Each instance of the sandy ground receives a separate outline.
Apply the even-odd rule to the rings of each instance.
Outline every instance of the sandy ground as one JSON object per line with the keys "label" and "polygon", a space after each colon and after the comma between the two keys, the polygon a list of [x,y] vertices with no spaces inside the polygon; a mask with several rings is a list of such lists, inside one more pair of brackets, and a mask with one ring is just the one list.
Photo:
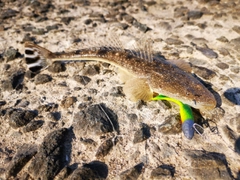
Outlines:
{"label": "sandy ground", "polygon": [[[31,179],[82,179],[215,179],[240,179],[240,144],[239,140],[240,126],[239,62],[240,58],[240,4],[238,0],[227,0],[219,1],[215,0],[179,1],[175,0],[163,1],[145,1],[141,2],[129,1],[107,2],[99,1],[66,1],[57,0],[48,2],[34,1],[0,1],[1,13],[0,22],[0,46],[1,50],[0,75],[1,82],[0,91],[0,178]],[[82,45],[80,41],[84,38],[92,38],[87,46],[95,45],[108,44],[105,37],[110,35],[115,29],[120,36],[120,40],[125,48],[131,47],[131,42],[140,38],[151,38],[153,42],[153,50],[155,54],[161,54],[167,59],[180,59],[193,64],[193,71],[215,95],[219,106],[211,112],[207,112],[202,117],[196,114],[196,120],[205,131],[200,135],[196,133],[192,140],[186,139],[181,131],[181,127],[178,121],[178,107],[173,104],[169,106],[162,102],[136,103],[129,101],[122,92],[122,84],[119,80],[116,68],[105,63],[93,62],[76,62],[64,64],[65,71],[57,70],[53,72],[45,70],[35,77],[31,78],[24,60],[24,41],[30,40],[54,52],[68,51],[80,49]],[[36,164],[36,159],[40,157],[47,162],[52,158],[58,169],[52,172],[51,176],[40,172],[51,171],[51,165]],[[51,148],[51,142],[54,147],[55,155],[41,156],[45,147]],[[13,124],[20,119],[25,120],[24,124]],[[68,129],[66,134],[62,128]]]}

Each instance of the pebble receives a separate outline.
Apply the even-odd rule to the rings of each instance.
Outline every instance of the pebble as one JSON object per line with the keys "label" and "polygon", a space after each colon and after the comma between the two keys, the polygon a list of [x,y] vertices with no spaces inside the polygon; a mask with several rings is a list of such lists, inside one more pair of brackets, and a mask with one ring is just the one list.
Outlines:
{"label": "pebble", "polygon": [[154,179],[172,179],[173,175],[174,177],[175,171],[175,167],[174,167],[170,165],[160,165],[160,166],[153,170],[152,170],[151,174],[151,178]]}
{"label": "pebble", "polygon": [[32,144],[24,144],[20,147],[19,147],[16,153],[8,166],[6,173],[6,179],[10,179],[12,177],[16,177],[17,175],[23,168],[27,163],[37,152],[37,146]]}
{"label": "pebble", "polygon": [[238,97],[240,96],[240,89],[238,88],[231,88],[227,90],[226,90],[223,95],[224,95],[224,97],[234,104],[236,105],[240,105],[238,101]]}
{"label": "pebble", "polygon": [[218,56],[218,54],[211,49],[207,48],[197,47],[196,49],[202,53],[202,54],[211,59],[219,57]]}
{"label": "pebble", "polygon": [[55,121],[59,121],[61,118],[61,113],[59,112],[50,112],[50,114],[49,112],[47,116],[50,120]]}
{"label": "pebble", "polygon": [[198,19],[202,17],[203,13],[200,11],[189,11],[187,14],[188,18],[191,19]]}
{"label": "pebble", "polygon": [[14,110],[10,110],[9,115],[10,119],[9,117],[9,125],[13,128],[15,129],[26,125],[37,116],[36,112],[32,111],[30,111],[19,109],[12,109]]}
{"label": "pebble", "polygon": [[224,48],[220,48],[219,50],[218,48],[219,53],[224,56],[230,55],[229,51],[228,50]]}
{"label": "pebble", "polygon": [[216,77],[217,74],[213,71],[207,68],[199,66],[193,66],[192,68],[194,72],[194,73],[203,78],[207,80],[209,80],[215,77]]}
{"label": "pebble", "polygon": [[222,154],[215,152],[210,152],[198,150],[194,150],[192,151],[186,151],[187,157],[188,155],[191,159],[191,164],[188,170],[189,170],[190,176],[195,178],[196,179],[214,179],[229,180],[233,179],[233,178],[229,171],[229,166],[226,158],[224,154]]}
{"label": "pebble", "polygon": [[230,70],[235,73],[236,73],[236,74],[240,72],[240,67],[238,66],[233,66],[235,67],[231,67]]}
{"label": "pebble", "polygon": [[7,50],[4,54],[5,59],[6,57],[7,62],[11,61],[21,56],[21,55],[18,51],[18,50],[11,47],[8,49]]}
{"label": "pebble", "polygon": [[168,44],[171,45],[180,45],[184,43],[183,41],[173,38],[168,38],[164,41]]}
{"label": "pebble", "polygon": [[27,125],[23,127],[23,132],[27,133],[28,132],[34,131],[40,128],[44,123],[44,121],[40,120],[36,120],[38,121],[30,121]]}
{"label": "pebble", "polygon": [[140,163],[131,168],[121,173],[119,176],[121,180],[134,180],[138,179],[141,174],[143,171],[144,167],[144,163]]}
{"label": "pebble", "polygon": [[114,131],[114,128],[118,133],[119,129],[117,115],[110,109],[104,104],[96,104],[88,107],[86,109],[79,112],[75,114],[73,122],[73,129],[75,133],[76,136],[85,136],[89,134],[102,135],[102,134]]}
{"label": "pebble", "polygon": [[77,168],[72,174],[69,179],[71,180],[75,180],[80,179],[78,180],[83,180],[87,179],[92,180],[96,179],[97,180],[102,180],[107,178],[108,174],[108,167],[104,162],[98,161],[92,161],[92,162],[85,164],[81,167]]}
{"label": "pebble", "polygon": [[57,62],[52,63],[48,68],[49,71],[55,73],[57,73],[62,72],[66,70],[65,64],[60,62],[55,61]]}
{"label": "pebble", "polygon": [[216,39],[219,41],[225,43],[229,42],[229,40],[224,36],[222,36]]}
{"label": "pebble", "polygon": [[46,33],[44,29],[42,28],[36,28],[32,29],[32,34],[37,35],[42,35]]}
{"label": "pebble", "polygon": [[178,7],[174,9],[174,17],[176,18],[185,16],[189,10],[188,9],[187,7],[181,6],[182,7]]}
{"label": "pebble", "polygon": [[4,106],[6,103],[6,101],[2,100],[0,100],[0,106]]}
{"label": "pebble", "polygon": [[67,155],[69,158],[70,154],[70,150],[67,148],[71,147],[70,142],[67,141],[69,133],[70,132],[66,128],[62,128],[54,131],[48,134],[44,139],[42,143],[39,148],[38,153],[36,154],[34,159],[32,159],[31,163],[28,168],[28,171],[30,175],[33,179],[54,179],[54,178],[59,172],[59,171],[67,165],[69,160],[66,159]]}
{"label": "pebble", "polygon": [[36,85],[40,84],[44,84],[51,81],[52,79],[53,78],[49,75],[45,74],[37,74],[35,77],[34,81]]}
{"label": "pebble", "polygon": [[55,177],[54,180],[63,180],[67,178],[69,178],[69,177],[76,168],[73,166],[68,166],[64,167]]}
{"label": "pebble", "polygon": [[66,25],[68,25],[71,21],[75,19],[74,17],[64,17],[61,19],[61,23],[62,22]]}
{"label": "pebble", "polygon": [[1,19],[6,19],[11,18],[15,16],[17,16],[17,15],[19,12],[15,10],[9,8],[5,10],[2,10],[1,17],[0,15]]}
{"label": "pebble", "polygon": [[61,106],[64,108],[68,108],[77,102],[77,98],[75,97],[65,97],[61,102]]}
{"label": "pebble", "polygon": [[235,142],[235,150],[239,155],[240,153],[240,136]]}
{"label": "pebble", "polygon": [[180,116],[178,115],[171,115],[167,117],[166,118],[163,124],[159,125],[158,127],[158,131],[162,133],[167,135],[170,134],[176,134],[181,132],[182,131],[181,126]]}
{"label": "pebble", "polygon": [[240,26],[236,26],[236,25],[231,29],[233,30],[239,34],[240,34]]}
{"label": "pebble", "polygon": [[89,76],[87,75],[92,76],[93,76],[97,74],[99,74],[100,69],[99,66],[95,65],[87,65],[89,66],[85,66],[82,71],[82,74],[86,76]]}
{"label": "pebble", "polygon": [[91,81],[91,80],[92,79],[87,76],[75,75],[73,78],[74,80],[85,86],[86,85]]}
{"label": "pebble", "polygon": [[127,114],[127,117],[130,121],[135,122],[138,120],[138,116],[136,114],[132,113],[131,114]]}
{"label": "pebble", "polygon": [[220,62],[222,63],[217,63],[216,66],[221,69],[224,70],[229,68],[229,65],[225,63]]}
{"label": "pebble", "polygon": [[60,27],[58,26],[62,26],[59,24],[53,24],[55,25],[50,25],[46,26],[46,29],[48,32],[52,30],[56,30]]}
{"label": "pebble", "polygon": [[115,144],[116,146],[116,140],[111,138],[110,138],[106,140],[99,146],[99,149],[98,147],[97,151],[95,156],[98,158],[102,158],[109,154],[109,153],[113,147]]}
{"label": "pebble", "polygon": [[141,31],[145,33],[150,30],[152,29],[150,28],[145,24],[143,24],[139,22],[135,19],[134,18],[132,25]]}
{"label": "pebble", "polygon": [[235,49],[235,50],[240,51],[240,37],[233,39],[230,40],[230,44],[234,45]]}
{"label": "pebble", "polygon": [[110,91],[111,92],[110,95],[116,97],[124,97],[125,96],[123,92],[123,87],[122,86],[118,86],[116,87],[112,87]]}
{"label": "pebble", "polygon": [[137,130],[134,135],[133,143],[136,143],[134,144],[142,142],[151,137],[150,128],[147,124],[142,123],[141,125],[141,129]]}

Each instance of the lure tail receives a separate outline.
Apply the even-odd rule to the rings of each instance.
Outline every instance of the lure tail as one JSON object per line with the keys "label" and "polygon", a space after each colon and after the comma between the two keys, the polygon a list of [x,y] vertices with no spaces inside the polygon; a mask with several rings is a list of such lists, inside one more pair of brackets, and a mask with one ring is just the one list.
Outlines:
{"label": "lure tail", "polygon": [[54,53],[46,49],[31,42],[26,42],[25,45],[25,51],[24,49],[25,56],[25,60],[29,69],[33,72],[38,72],[42,69],[44,69],[48,67],[49,66],[51,57],[54,56]]}
{"label": "lure tail", "polygon": [[171,101],[179,105],[180,109],[180,113],[182,125],[182,130],[186,138],[191,139],[193,138],[194,134],[194,127],[193,129],[194,119],[193,114],[190,106],[172,98],[163,95],[159,95],[151,99],[154,100],[164,100]]}

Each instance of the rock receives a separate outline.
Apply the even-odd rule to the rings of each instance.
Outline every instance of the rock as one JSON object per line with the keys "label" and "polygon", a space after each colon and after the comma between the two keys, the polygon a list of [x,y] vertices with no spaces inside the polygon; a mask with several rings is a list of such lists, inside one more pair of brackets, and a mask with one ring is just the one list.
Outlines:
{"label": "rock", "polygon": [[122,16],[125,21],[130,24],[132,24],[135,19],[134,17],[128,14],[127,14],[123,16]]}
{"label": "rock", "polygon": [[65,128],[61,128],[63,129],[56,130],[48,134],[44,139],[41,145],[40,145],[38,153],[35,156],[28,168],[29,173],[32,178],[37,179],[54,179],[54,178],[60,171],[65,166],[69,163],[68,157],[70,156],[70,151],[69,146],[70,148],[69,136],[69,132],[70,131]]}
{"label": "rock", "polygon": [[37,116],[37,113],[33,111],[29,111],[18,109],[12,109],[14,110],[10,110],[9,114],[10,118],[9,121],[9,125],[15,129],[26,125]]}
{"label": "rock", "polygon": [[131,121],[136,122],[138,120],[138,116],[135,114],[127,114],[127,118]]}
{"label": "rock", "polygon": [[138,143],[142,142],[147,139],[151,137],[150,129],[148,125],[143,123],[141,125],[141,129],[137,130],[134,135],[133,143]]}
{"label": "rock", "polygon": [[106,140],[100,145],[100,146],[97,151],[96,156],[97,158],[101,158],[106,156],[110,152],[114,145],[116,145],[117,142],[115,138],[111,138]]}
{"label": "rock", "polygon": [[134,180],[138,179],[138,178],[142,172],[144,167],[144,164],[142,163],[140,163],[135,166],[121,173],[119,177],[120,177],[121,180]]}
{"label": "rock", "polygon": [[233,30],[239,34],[240,34],[240,26],[236,26],[236,25],[231,29]]}
{"label": "rock", "polygon": [[14,47],[10,47],[9,50],[8,48],[4,54],[5,59],[6,57],[7,62],[8,62],[20,57],[22,55],[17,51],[19,50],[12,48]]}
{"label": "rock", "polygon": [[93,21],[90,19],[86,19],[84,22],[84,24],[88,25],[92,23]]}
{"label": "rock", "polygon": [[74,104],[76,101],[77,103],[77,98],[75,97],[65,97],[61,102],[61,106],[64,108],[68,108]]}
{"label": "rock", "polygon": [[203,78],[207,80],[209,80],[215,77],[216,77],[217,74],[215,72],[204,67],[198,66],[193,66],[192,68],[194,72],[194,73]]}
{"label": "rock", "polygon": [[99,74],[99,69],[100,71],[99,66],[95,65],[89,65],[83,68],[85,69],[82,70],[82,74],[86,76],[89,76],[87,75],[92,76],[98,74]]}
{"label": "rock", "polygon": [[11,18],[15,16],[17,16],[17,15],[19,12],[15,10],[8,8],[10,9],[2,10],[1,17],[0,15],[1,19],[6,19]]}
{"label": "rock", "polygon": [[66,70],[65,64],[61,62],[57,62],[57,61],[53,63],[48,67],[48,69],[49,71],[55,73],[57,73],[62,72]]}
{"label": "rock", "polygon": [[50,112],[47,116],[50,120],[57,121],[59,121],[61,118],[61,113],[59,112]]}
{"label": "rock", "polygon": [[50,25],[46,26],[47,31],[49,32],[49,31],[58,29],[60,25],[58,24],[53,24],[55,25]]}
{"label": "rock", "polygon": [[61,22],[62,22],[66,25],[68,25],[71,21],[75,19],[74,17],[62,17]]}
{"label": "rock", "polygon": [[75,75],[73,78],[73,79],[83,85],[87,85],[91,80],[92,79],[86,76]]}
{"label": "rock", "polygon": [[219,57],[218,56],[218,54],[211,49],[207,48],[197,47],[196,49],[202,53],[202,54],[211,59]]}
{"label": "rock", "polygon": [[220,62],[222,63],[217,63],[216,66],[221,69],[224,70],[229,68],[229,65],[225,63]]}
{"label": "rock", "polygon": [[191,19],[198,19],[202,17],[203,13],[200,11],[189,11],[187,14],[188,18]]}
{"label": "rock", "polygon": [[188,11],[188,8],[183,6],[179,7],[178,7],[174,9],[174,17],[176,18],[185,16]]}
{"label": "rock", "polygon": [[240,72],[240,67],[236,66],[235,67],[231,67],[230,70],[235,73],[236,73],[236,74]]}
{"label": "rock", "polygon": [[170,134],[176,134],[181,132],[182,131],[181,127],[181,123],[180,116],[178,115],[171,115],[167,117],[166,118],[163,124],[159,125],[158,127],[158,131],[162,133],[167,135]]}
{"label": "rock", "polygon": [[36,85],[40,84],[44,84],[51,81],[52,79],[53,78],[49,75],[45,74],[38,74],[35,76],[35,80],[34,81]]}
{"label": "rock", "polygon": [[58,176],[55,176],[54,180],[64,180],[69,178],[69,177],[76,168],[69,166],[67,166],[63,168],[57,175]]}
{"label": "rock", "polygon": [[183,41],[173,38],[168,38],[164,41],[168,44],[171,45],[180,45],[184,43]]}
{"label": "rock", "polygon": [[17,151],[7,168],[6,175],[7,179],[9,179],[11,177],[16,177],[17,175],[21,170],[27,163],[37,152],[37,147],[36,145],[28,144],[23,144]]}
{"label": "rock", "polygon": [[229,42],[229,40],[224,36],[222,36],[216,39],[219,41],[225,43]]}
{"label": "rock", "polygon": [[162,165],[156,168],[157,169],[152,170],[151,175],[151,179],[157,180],[158,179],[170,179],[174,176],[175,172],[175,167],[174,167],[170,165]]}
{"label": "rock", "polygon": [[121,86],[116,86],[118,87],[113,87],[111,90],[111,91],[110,95],[116,97],[124,97],[125,96],[123,92],[123,87]]}
{"label": "rock", "polygon": [[70,180],[83,180],[87,179],[96,180],[102,180],[107,178],[108,174],[108,167],[105,163],[98,161],[92,161],[91,163],[85,164],[81,167],[77,168],[72,174],[70,178]]}
{"label": "rock", "polygon": [[235,150],[239,155],[240,153],[240,136],[235,142]]}
{"label": "rock", "polygon": [[240,94],[240,89],[238,88],[231,88],[227,90],[226,90],[223,95],[224,95],[227,100],[228,98],[228,100],[236,105],[240,105],[240,101],[239,103],[238,98]]}
{"label": "rock", "polygon": [[44,121],[40,120],[36,120],[38,121],[32,121],[28,123],[24,128],[23,126],[23,132],[27,133],[26,132],[34,131],[40,128],[44,123]]}
{"label": "rock", "polygon": [[114,130],[118,132],[119,128],[118,126],[117,115],[110,109],[104,104],[96,104],[91,106],[90,106],[84,110],[81,111],[75,114],[73,122],[73,126],[74,130],[76,136],[85,136],[89,134],[101,135],[102,134],[114,131]]}
{"label": "rock", "polygon": [[146,25],[139,22],[135,19],[134,18],[132,25],[141,31],[145,33],[149,30],[151,30],[151,28],[150,28]]}
{"label": "rock", "polygon": [[223,55],[224,56],[230,55],[229,51],[228,50],[224,48],[220,48],[219,50],[218,48],[219,53]]}
{"label": "rock", "polygon": [[36,28],[32,29],[32,34],[37,35],[42,35],[46,33],[44,29],[42,28]]}
{"label": "rock", "polygon": [[6,101],[2,100],[0,100],[0,107],[5,105],[6,103]]}
{"label": "rock", "polygon": [[186,155],[191,158],[191,164],[189,168],[190,177],[191,176],[197,179],[216,179],[229,180],[233,179],[232,174],[228,165],[228,163],[224,154],[222,154],[214,152],[208,152],[199,150],[196,150],[192,151],[186,151]]}
{"label": "rock", "polygon": [[232,44],[238,52],[239,50],[240,52],[240,37],[233,39],[230,40],[230,44]]}

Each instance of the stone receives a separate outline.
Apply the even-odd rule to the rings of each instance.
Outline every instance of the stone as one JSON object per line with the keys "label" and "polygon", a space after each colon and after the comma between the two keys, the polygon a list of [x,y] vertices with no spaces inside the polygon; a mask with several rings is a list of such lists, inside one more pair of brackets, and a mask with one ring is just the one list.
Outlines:
{"label": "stone", "polygon": [[158,179],[172,179],[170,178],[174,177],[175,171],[175,167],[174,167],[170,165],[161,165],[155,169],[152,170],[151,175],[151,179],[157,180]]}
{"label": "stone", "polygon": [[61,106],[64,108],[68,108],[77,102],[77,98],[75,97],[65,97],[61,102]]}
{"label": "stone", "polygon": [[219,57],[218,56],[218,54],[211,49],[207,48],[197,47],[196,49],[202,53],[202,54],[211,59]]}
{"label": "stone", "polygon": [[29,111],[20,109],[12,109],[14,110],[10,110],[9,115],[10,119],[9,117],[9,125],[15,129],[26,125],[37,116],[37,113],[33,111]]}
{"label": "stone", "polygon": [[61,62],[57,62],[57,61],[53,63],[48,67],[48,69],[49,71],[55,73],[57,73],[62,72],[66,70],[65,64]]}
{"label": "stone", "polygon": [[110,95],[116,97],[124,97],[125,96],[123,92],[123,87],[122,86],[118,86],[116,87],[112,87],[110,93],[111,91]]}
{"label": "stone", "polygon": [[21,56],[21,54],[17,51],[19,50],[12,48],[14,47],[10,47],[9,50],[8,48],[4,54],[5,59],[6,57],[7,62],[11,61]]}
{"label": "stone", "polygon": [[23,132],[27,133],[28,132],[35,131],[41,127],[42,127],[42,126],[44,123],[44,121],[40,120],[35,120],[37,121],[32,121],[27,124],[27,125],[23,127]]}
{"label": "stone", "polygon": [[104,104],[96,104],[90,106],[74,115],[73,125],[73,129],[75,133],[76,136],[80,136],[80,137],[89,135],[90,134],[101,135],[110,132],[115,131],[119,131],[118,119],[116,114]]}
{"label": "stone", "polygon": [[5,10],[2,10],[1,17],[0,15],[1,19],[6,19],[11,18],[17,16],[17,15],[19,12],[15,10],[9,8]]}
{"label": "stone", "polygon": [[209,80],[215,77],[216,77],[217,74],[213,71],[207,68],[200,66],[193,66],[192,68],[194,72],[194,73],[203,78],[207,80]]}
{"label": "stone", "polygon": [[136,114],[130,113],[132,114],[127,114],[127,118],[131,121],[136,122],[138,120],[138,116]]}
{"label": "stone", "polygon": [[73,77],[74,80],[85,86],[86,85],[91,81],[91,78],[87,77],[89,76],[84,76],[76,75]]}
{"label": "stone", "polygon": [[225,63],[220,62],[222,63],[217,63],[216,66],[221,69],[224,70],[229,68],[229,65]]}
{"label": "stone", "polygon": [[79,179],[79,180],[92,179],[92,180],[94,179],[99,180],[106,179],[108,175],[108,166],[104,163],[100,161],[92,161],[91,163],[85,164],[81,167],[77,168],[72,174],[70,178],[70,180],[74,180]]}
{"label": "stone", "polygon": [[142,142],[151,137],[150,128],[147,124],[142,123],[141,125],[141,129],[137,130],[134,135],[133,143],[138,143]]}
{"label": "stone", "polygon": [[231,29],[233,30],[239,34],[240,34],[240,26],[236,26],[236,25]]}
{"label": "stone", "polygon": [[37,147],[36,145],[28,144],[23,144],[17,151],[7,168],[6,175],[7,179],[10,179],[12,177],[16,177],[17,175],[27,163],[37,152]]}
{"label": "stone", "polygon": [[131,168],[121,173],[119,176],[121,180],[134,180],[138,179],[138,178],[141,174],[143,170],[144,166],[144,163],[140,163]]}
{"label": "stone", "polygon": [[240,89],[238,88],[231,88],[227,90],[226,90],[223,95],[224,95],[224,97],[234,104],[236,105],[240,105],[240,101],[239,103],[238,98],[240,95]]}
{"label": "stone", "polygon": [[189,11],[187,14],[188,18],[191,19],[198,19],[202,17],[203,13],[200,11]]}
{"label": "stone", "polygon": [[171,45],[180,45],[184,43],[183,41],[173,38],[168,38],[164,41],[168,44]]}
{"label": "stone", "polygon": [[89,76],[87,75],[92,76],[93,76],[97,74],[99,74],[99,69],[100,71],[99,66],[95,65],[88,65],[87,67],[86,65],[82,71],[82,74],[85,76]]}
{"label": "stone", "polygon": [[165,123],[160,124],[158,127],[158,131],[166,135],[172,134],[176,134],[181,132],[182,131],[181,127],[181,123],[180,116],[178,115],[171,115],[167,117],[166,118],[164,122]]}
{"label": "stone", "polygon": [[222,36],[216,39],[219,41],[225,43],[229,42],[229,40],[224,36]]}
{"label": "stone", "polygon": [[69,136],[70,132],[67,128],[63,128],[54,131],[48,134],[44,139],[42,143],[39,148],[38,152],[35,156],[28,168],[28,171],[31,177],[35,179],[54,179],[55,176],[69,163],[69,159],[65,157],[70,157],[70,147],[71,139]]}
{"label": "stone", "polygon": [[100,146],[97,150],[96,155],[94,155],[98,158],[101,158],[106,156],[110,152],[114,145],[116,145],[116,141],[117,142],[115,138],[110,138],[106,140],[100,145]]}
{"label": "stone", "polygon": [[36,85],[40,84],[44,84],[51,81],[52,79],[53,78],[49,75],[45,74],[37,74],[35,77],[34,81]]}

